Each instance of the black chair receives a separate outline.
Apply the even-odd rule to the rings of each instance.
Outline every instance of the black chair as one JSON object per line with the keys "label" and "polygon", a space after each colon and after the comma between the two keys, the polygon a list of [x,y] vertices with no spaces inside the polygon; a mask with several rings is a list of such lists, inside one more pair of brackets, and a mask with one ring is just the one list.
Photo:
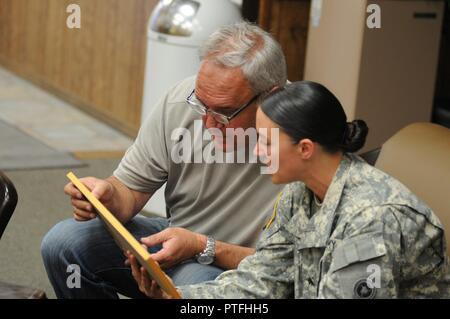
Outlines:
{"label": "black chair", "polygon": [[0,171],[0,240],[12,215],[17,205],[18,197],[16,190],[12,182],[8,179],[9,178]]}
{"label": "black chair", "polygon": [[364,159],[367,163],[373,166],[375,166],[377,160],[381,151],[381,147],[369,151],[359,155],[361,156],[360,157]]}
{"label": "black chair", "polygon": [[[15,210],[18,200],[17,192],[11,180],[4,174],[0,171],[0,240]],[[46,294],[42,291],[37,289],[14,285],[0,282],[0,299],[46,299]]]}

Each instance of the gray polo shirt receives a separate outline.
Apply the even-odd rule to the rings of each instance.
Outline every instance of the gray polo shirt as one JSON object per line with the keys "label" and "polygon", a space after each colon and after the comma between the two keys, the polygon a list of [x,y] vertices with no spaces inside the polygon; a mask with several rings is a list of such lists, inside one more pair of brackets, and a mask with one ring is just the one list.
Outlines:
{"label": "gray polo shirt", "polygon": [[[171,226],[187,228],[192,231],[212,236],[219,240],[235,244],[254,247],[265,223],[270,216],[276,198],[282,186],[272,185],[269,175],[262,175],[260,171],[261,164],[255,163],[220,163],[207,159],[214,143],[203,136],[205,128],[201,126],[202,134],[198,133],[200,116],[188,106],[185,100],[195,86],[195,76],[183,81],[170,90],[168,94],[155,105],[151,113],[142,126],[134,143],[127,151],[113,175],[131,189],[143,192],[154,192],[167,182],[165,193],[166,207]],[[190,137],[193,147],[180,149],[186,138]],[[174,160],[173,154],[181,154],[184,158],[191,157],[192,161]],[[203,151],[207,155],[200,161],[194,159],[194,153],[203,155]],[[178,133],[183,130],[190,133],[182,136]]]}

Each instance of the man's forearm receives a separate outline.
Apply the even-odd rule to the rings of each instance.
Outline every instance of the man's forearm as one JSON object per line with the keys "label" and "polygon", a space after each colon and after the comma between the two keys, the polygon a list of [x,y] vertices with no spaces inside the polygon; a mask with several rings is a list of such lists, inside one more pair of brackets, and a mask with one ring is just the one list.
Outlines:
{"label": "man's forearm", "polygon": [[246,257],[255,253],[255,249],[253,248],[245,247],[231,244],[223,242],[217,241],[216,244],[216,253],[215,264],[220,267],[226,269],[236,269],[240,262]]}
{"label": "man's forearm", "polygon": [[113,176],[106,179],[114,188],[114,194],[112,198],[108,208],[115,216],[121,223],[125,223],[132,219],[135,214],[135,207],[136,205],[134,196],[131,190],[121,183],[118,179]]}
{"label": "man's forearm", "polygon": [[[217,266],[227,270],[232,269],[236,269],[240,262],[246,257],[255,253],[255,249],[247,247],[240,246],[219,241],[216,241],[215,250],[215,260],[214,264]],[[200,235],[201,245],[202,247],[206,247],[207,236]]]}

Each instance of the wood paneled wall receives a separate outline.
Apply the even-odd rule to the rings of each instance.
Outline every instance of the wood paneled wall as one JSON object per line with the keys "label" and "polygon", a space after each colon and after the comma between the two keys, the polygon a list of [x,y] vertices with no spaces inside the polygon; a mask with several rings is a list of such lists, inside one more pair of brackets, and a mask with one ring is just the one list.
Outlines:
{"label": "wood paneled wall", "polygon": [[[139,128],[145,63],[147,19],[158,0],[0,0],[0,64],[20,75],[48,89],[86,111],[102,119],[130,135],[135,135]],[[66,25],[67,16],[66,8],[71,2],[81,6],[81,29],[69,29]]]}
{"label": "wood paneled wall", "polygon": [[311,0],[260,0],[259,5],[259,14],[258,23],[261,27],[270,32],[278,40],[282,47],[285,54],[288,68],[288,78],[292,81],[303,80],[306,52],[307,38],[309,26],[309,19]]}

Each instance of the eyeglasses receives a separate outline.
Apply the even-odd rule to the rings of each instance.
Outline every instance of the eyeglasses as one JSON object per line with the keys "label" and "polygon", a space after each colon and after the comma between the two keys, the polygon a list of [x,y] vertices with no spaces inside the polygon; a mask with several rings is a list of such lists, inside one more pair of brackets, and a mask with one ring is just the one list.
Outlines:
{"label": "eyeglasses", "polygon": [[201,115],[205,115],[210,114],[214,119],[216,121],[222,124],[227,125],[234,118],[238,115],[245,109],[253,103],[257,99],[259,95],[255,95],[252,99],[242,106],[238,108],[235,112],[228,116],[224,114],[219,113],[209,109],[200,101],[196,98],[195,93],[195,88],[191,93],[186,99],[186,101],[191,107],[195,111]]}

